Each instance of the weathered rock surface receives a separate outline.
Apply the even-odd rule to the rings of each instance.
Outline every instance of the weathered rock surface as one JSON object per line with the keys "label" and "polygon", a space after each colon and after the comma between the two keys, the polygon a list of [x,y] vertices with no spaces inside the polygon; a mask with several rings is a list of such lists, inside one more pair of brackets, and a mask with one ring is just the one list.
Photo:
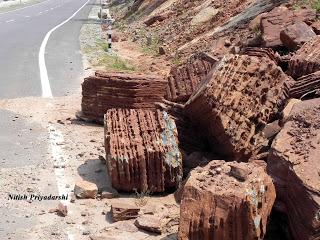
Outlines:
{"label": "weathered rock surface", "polygon": [[258,151],[264,143],[265,139],[260,132],[267,123],[273,121],[277,114],[285,105],[288,94],[288,86],[292,82],[273,61],[268,58],[260,58],[244,55],[227,55],[211,73],[206,82],[201,88],[192,95],[186,104],[185,108],[192,120],[202,128],[214,150],[223,155],[236,159],[243,159],[248,158]]}
{"label": "weathered rock surface", "polygon": [[149,215],[143,215],[139,217],[138,217],[135,222],[135,225],[139,228],[147,231],[150,232],[161,234],[162,231],[161,220],[160,218],[155,216]]}
{"label": "weathered rock surface", "polygon": [[141,209],[137,207],[132,205],[123,203],[119,201],[119,202],[112,204],[111,209],[111,215],[114,222],[128,220],[137,218],[140,210]]}
{"label": "weathered rock surface", "polygon": [[265,47],[269,47],[274,48],[282,46],[282,42],[280,38],[280,32],[288,26],[293,24],[297,22],[304,22],[314,20],[316,17],[316,11],[312,9],[303,9],[295,11],[292,11],[287,8],[283,6],[281,6],[274,9],[268,13],[262,16],[261,21],[261,26],[263,45]]}
{"label": "weathered rock surface", "polygon": [[136,74],[114,73],[105,72],[101,71],[97,71],[95,75],[84,79],[82,86],[82,117],[93,121],[103,122],[103,117],[107,110],[113,108],[137,108],[154,109],[155,107],[154,102],[161,102],[166,92],[167,85],[167,81],[155,76],[143,75]]}
{"label": "weathered rock surface", "polygon": [[317,36],[302,46],[297,52],[291,59],[289,63],[288,74],[294,78],[296,79],[302,76],[310,74],[320,70],[320,36]]}
{"label": "weathered rock surface", "polygon": [[294,85],[290,88],[290,97],[295,98],[300,98],[306,94],[309,93],[311,93],[317,90],[320,90],[320,71],[317,71],[317,72],[298,78]]}
{"label": "weathered rock surface", "polygon": [[[192,240],[196,240],[200,239],[205,240],[217,239],[230,240],[247,240],[262,239],[266,231],[267,221],[271,211],[275,198],[275,189],[271,178],[265,173],[265,165],[253,163],[238,163],[234,162],[228,163],[218,160],[210,162],[204,169],[199,167],[192,171],[184,187],[182,198],[180,213],[181,215],[178,239],[183,240],[187,239]],[[231,172],[231,165],[234,170]],[[241,180],[238,179],[241,174]]]}
{"label": "weathered rock surface", "polygon": [[320,160],[320,98],[295,104],[290,117],[283,129],[277,136],[273,144],[268,160],[268,171],[274,179],[277,192],[277,206],[286,206],[286,208],[280,208],[279,210],[286,209],[289,219],[290,227],[295,240],[308,240],[320,238]]}
{"label": "weathered rock surface", "polygon": [[98,192],[98,188],[96,184],[86,181],[82,180],[75,183],[74,192],[75,196],[78,198],[84,199],[87,198],[96,198]]}
{"label": "weathered rock surface", "polygon": [[107,111],[105,118],[105,145],[107,157],[107,164],[113,187],[118,190],[127,191],[133,191],[134,189],[141,191],[162,192],[168,189],[176,187],[179,183],[182,177],[182,157],[178,147],[178,136],[175,123],[171,116],[164,111],[156,110],[157,111],[137,109],[112,109]]}
{"label": "weathered rock surface", "polygon": [[199,84],[206,76],[212,68],[214,64],[219,60],[207,54],[203,53],[198,56],[195,60],[180,67],[173,67],[168,78],[169,85],[167,89],[166,98],[167,100],[175,102],[186,102],[189,98],[192,93],[196,90]]}
{"label": "weathered rock surface", "polygon": [[317,35],[315,33],[310,26],[303,22],[298,22],[294,24],[287,27],[283,30],[282,30],[280,34],[280,38],[282,42],[288,49],[293,51],[299,49],[302,45],[310,40]]}
{"label": "weathered rock surface", "polygon": [[243,51],[244,54],[246,55],[260,57],[265,57],[269,58],[275,62],[277,64],[279,63],[280,59],[280,58],[279,54],[274,51],[270,48],[266,48],[250,47],[246,47]]}

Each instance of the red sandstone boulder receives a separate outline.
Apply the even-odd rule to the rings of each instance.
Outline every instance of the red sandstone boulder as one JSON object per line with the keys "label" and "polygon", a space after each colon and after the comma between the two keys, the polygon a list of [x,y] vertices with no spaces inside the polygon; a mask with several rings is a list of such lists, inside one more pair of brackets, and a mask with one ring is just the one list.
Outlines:
{"label": "red sandstone boulder", "polygon": [[307,94],[311,94],[316,92],[314,91],[320,90],[320,71],[317,71],[317,72],[298,78],[294,85],[290,88],[290,97],[295,98],[300,98]]}
{"label": "red sandstone boulder", "polygon": [[114,222],[128,220],[137,218],[140,210],[141,209],[137,207],[132,205],[123,203],[119,201],[120,202],[113,203],[111,207],[111,211],[110,211],[112,218]]}
{"label": "red sandstone boulder", "polygon": [[112,184],[115,189],[129,192],[136,190],[138,191],[163,192],[168,189],[177,187],[182,178],[182,157],[178,147],[178,136],[175,123],[171,116],[165,112],[157,110],[127,109],[109,109],[105,116],[105,146],[107,163],[108,169]]}
{"label": "red sandstone boulder", "polygon": [[117,73],[112,73],[101,71],[97,71],[95,75],[84,79],[82,86],[82,113],[81,117],[85,119],[91,120],[99,122],[103,122],[103,117],[107,110],[113,108],[132,108],[155,109],[155,102],[161,102],[165,94],[167,86],[167,81],[155,76],[135,74]]}
{"label": "red sandstone boulder", "polygon": [[165,98],[170,101],[177,102],[186,102],[189,98],[192,93],[196,90],[199,84],[206,76],[212,68],[214,64],[219,60],[207,54],[202,53],[195,59],[189,63],[180,67],[173,67],[168,78],[168,82],[169,82]]}
{"label": "red sandstone boulder", "polygon": [[271,151],[268,160],[268,171],[274,179],[277,192],[277,206],[279,206],[279,210],[286,211],[288,215],[291,231],[295,240],[308,240],[319,239],[320,235],[320,139],[320,98],[306,101],[295,104],[288,120],[283,129],[278,135],[273,143]]}
{"label": "red sandstone boulder", "polygon": [[191,172],[183,190],[180,212],[180,222],[178,240],[210,240],[214,239],[233,240],[250,240],[263,239],[266,229],[267,223],[275,198],[275,189],[271,178],[265,173],[265,164],[259,163],[238,163],[234,162],[228,163],[219,160],[210,162],[205,168],[197,168]]}
{"label": "red sandstone boulder", "polygon": [[262,147],[266,140],[261,132],[264,126],[275,119],[278,112],[281,111],[285,104],[288,96],[288,86],[292,82],[273,61],[264,57],[260,58],[252,56],[242,55],[227,55],[221,61],[212,71],[208,76],[205,84],[191,96],[185,107],[186,111],[189,115],[191,119],[196,125],[201,126],[203,134],[207,137],[209,142],[214,150],[221,154],[234,159],[246,159],[252,156]]}
{"label": "red sandstone boulder", "polygon": [[314,32],[310,26],[303,22],[298,22],[294,24],[287,27],[283,30],[282,30],[280,34],[280,38],[282,42],[288,49],[293,51],[298,49],[299,48],[305,43],[312,39],[312,38],[316,36],[315,32]]}
{"label": "red sandstone boulder", "polygon": [[312,9],[303,9],[295,11],[292,11],[287,8],[283,6],[281,6],[274,9],[268,13],[262,16],[261,21],[261,26],[263,45],[265,47],[269,47],[274,48],[282,46],[282,42],[280,38],[280,32],[288,26],[300,21],[304,22],[314,20],[316,17],[316,11]]}
{"label": "red sandstone boulder", "polygon": [[302,76],[310,74],[320,70],[320,36],[316,36],[308,42],[301,47],[297,52],[291,59],[289,63],[288,74],[294,78],[296,79]]}

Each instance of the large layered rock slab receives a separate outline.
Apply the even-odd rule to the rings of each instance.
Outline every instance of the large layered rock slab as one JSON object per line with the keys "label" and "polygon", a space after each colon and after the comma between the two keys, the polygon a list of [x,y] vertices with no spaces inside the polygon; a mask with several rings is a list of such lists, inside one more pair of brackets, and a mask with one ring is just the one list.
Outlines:
{"label": "large layered rock slab", "polygon": [[135,190],[144,192],[148,191],[153,192],[162,192],[168,189],[175,188],[179,183],[182,177],[182,158],[178,146],[178,141],[176,125],[172,117],[163,111],[157,110],[129,109],[109,109],[105,116],[105,142],[106,156],[108,169],[112,184],[115,189],[129,192]]}
{"label": "large layered rock slab", "polygon": [[317,71],[317,72],[298,78],[294,85],[290,88],[290,97],[293,98],[300,98],[307,94],[314,94],[316,90],[317,91],[320,91],[320,71]]}
{"label": "large layered rock slab", "polygon": [[274,180],[277,192],[277,202],[276,206],[279,206],[279,210],[286,211],[288,215],[291,230],[295,240],[308,240],[320,238],[320,156],[320,98],[306,101],[295,104],[288,120],[283,129],[277,136],[273,144],[268,160],[268,173],[270,173]]}
{"label": "large layered rock slab", "polygon": [[281,6],[274,9],[268,13],[263,15],[261,19],[261,26],[263,46],[266,47],[276,48],[282,46],[283,46],[282,42],[280,38],[280,32],[288,26],[293,24],[297,22],[305,22],[313,20],[316,18],[316,11],[313,9],[302,9],[295,11],[290,10],[284,6]]}
{"label": "large layered rock slab", "polygon": [[288,94],[288,85],[292,82],[273,61],[268,58],[243,55],[226,55],[207,78],[207,82],[197,91],[191,96],[185,107],[186,110],[193,122],[202,128],[214,150],[221,154],[231,158],[240,159],[248,158],[255,154],[263,144],[265,140],[261,132],[264,126],[275,119],[277,114],[284,107]]}
{"label": "large layered rock slab", "polygon": [[167,89],[166,98],[167,99],[174,102],[186,102],[189,98],[192,93],[196,90],[199,84],[206,76],[212,68],[213,66],[218,60],[205,53],[200,54],[195,60],[188,63],[180,67],[173,67],[169,75],[168,80],[169,84]]}
{"label": "large layered rock slab", "polygon": [[312,39],[312,38],[316,36],[316,35],[312,28],[305,23],[303,22],[298,22],[294,24],[287,27],[283,30],[282,30],[280,34],[280,38],[282,42],[288,49],[293,51],[298,49],[299,48],[305,43]]}
{"label": "large layered rock slab", "polygon": [[210,162],[206,167],[202,168],[199,167],[192,171],[184,187],[182,197],[180,212],[179,240],[196,240],[200,239],[205,240],[217,239],[222,240],[249,240],[262,239],[266,231],[266,226],[275,198],[275,189],[271,178],[266,174],[265,167],[265,163],[246,163],[226,162],[217,160]]}
{"label": "large layered rock slab", "polygon": [[291,59],[289,63],[288,74],[294,78],[296,78],[295,79],[300,77],[320,70],[320,36],[313,37],[310,41],[303,45]]}
{"label": "large layered rock slab", "polygon": [[113,108],[129,108],[133,109],[138,108],[151,109],[155,109],[155,102],[160,102],[166,93],[167,83],[168,82],[156,76],[135,74],[117,73],[112,73],[101,71],[97,71],[95,75],[84,79],[82,86],[82,117],[91,120],[103,122],[103,117],[107,110]]}

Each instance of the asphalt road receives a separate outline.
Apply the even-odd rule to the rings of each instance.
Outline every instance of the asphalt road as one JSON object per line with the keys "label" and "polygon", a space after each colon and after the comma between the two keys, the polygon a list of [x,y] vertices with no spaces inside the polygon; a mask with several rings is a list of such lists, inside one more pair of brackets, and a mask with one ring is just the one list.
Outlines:
{"label": "asphalt road", "polygon": [[[88,0],[48,0],[41,3],[22,9],[0,15],[0,99],[7,98],[13,98],[42,95],[38,58],[40,46],[46,35],[51,29],[67,19],[83,5]],[[60,96],[73,91],[80,87],[82,70],[83,70],[78,37],[83,22],[87,17],[92,5],[89,3],[68,22],[52,33],[48,41],[45,57],[48,74],[53,96]]]}
{"label": "asphalt road", "polygon": [[[28,97],[32,96],[41,97],[42,93],[39,63],[39,51],[47,33],[70,17],[88,1],[86,0],[46,0],[38,4],[6,13],[0,15],[0,100],[5,99]],[[3,191],[3,186],[10,185],[5,176],[9,174],[15,175],[24,168],[36,166],[47,160],[48,145],[48,129],[41,125],[33,122],[30,111],[30,117],[22,116],[13,112],[0,109],[0,187]],[[80,30],[90,11],[94,0],[90,0],[73,18],[52,32],[46,45],[45,52],[45,61],[53,97],[61,96],[79,89],[81,85],[83,69],[79,41]],[[24,236],[30,227],[40,224],[36,215],[26,219],[23,209],[14,209],[3,205],[3,200],[0,198],[0,239],[10,239],[14,240],[23,239],[35,239]],[[48,193],[57,194],[58,190],[54,171],[46,176],[50,185],[47,190]],[[43,205],[48,203],[41,202],[34,206],[40,209],[46,209]],[[15,193],[15,188],[9,188],[9,191]],[[39,182],[39,187],[47,186]],[[47,239],[57,239],[53,236]],[[35,186],[28,182],[28,186]]]}

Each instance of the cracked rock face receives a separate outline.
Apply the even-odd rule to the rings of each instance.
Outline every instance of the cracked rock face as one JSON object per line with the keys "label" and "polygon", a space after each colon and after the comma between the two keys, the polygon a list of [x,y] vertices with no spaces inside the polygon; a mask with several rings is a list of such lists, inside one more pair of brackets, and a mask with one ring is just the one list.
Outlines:
{"label": "cracked rock face", "polygon": [[304,9],[296,11],[289,10],[289,9],[283,6],[281,6],[274,9],[268,13],[262,16],[261,21],[261,26],[263,45],[265,47],[277,48],[283,45],[280,36],[280,32],[286,29],[286,27],[298,22],[305,22],[313,20],[316,18],[316,11],[309,9]]}
{"label": "cracked rock face", "polygon": [[291,59],[289,63],[288,74],[294,78],[296,79],[302,76],[313,73],[317,71],[320,71],[320,36],[317,36],[313,38],[308,42],[301,47]]}
{"label": "cracked rock face", "polygon": [[165,94],[167,86],[167,81],[155,76],[135,74],[116,73],[100,71],[97,71],[95,75],[84,79],[82,86],[82,113],[84,118],[99,122],[103,122],[103,117],[107,110],[113,108],[130,108],[134,109],[138,108],[149,109],[155,109],[155,102],[161,102]]}
{"label": "cracked rock face", "polygon": [[184,187],[182,198],[180,213],[181,214],[178,240],[196,240],[200,239],[205,240],[217,239],[226,240],[246,240],[263,239],[266,229],[267,221],[271,211],[275,198],[275,189],[271,178],[265,173],[265,164],[259,161],[251,163],[240,163],[232,162],[228,163],[220,160],[214,160],[203,168],[198,167],[190,173],[189,177]]}
{"label": "cracked rock face", "polygon": [[168,189],[177,187],[182,177],[182,157],[178,147],[178,142],[176,125],[172,117],[164,111],[155,110],[129,109],[109,109],[105,116],[105,146],[107,157],[107,165],[112,184],[115,189],[130,192],[135,190],[143,192],[150,191],[151,193],[156,192],[163,192]]}
{"label": "cracked rock face", "polygon": [[281,206],[280,210],[284,210],[288,213],[290,227],[295,240],[308,239],[319,239],[320,235],[320,159],[320,98],[305,101],[295,104],[291,112],[288,120],[281,132],[277,136],[273,144],[268,160],[268,172],[273,177],[277,192],[277,206]]}
{"label": "cracked rock face", "polygon": [[208,76],[205,83],[203,82],[201,88],[191,96],[185,107],[186,111],[194,123],[198,125],[200,129],[205,129],[204,135],[206,135],[213,149],[222,155],[235,159],[246,159],[252,156],[261,148],[265,141],[261,131],[266,124],[274,120],[278,112],[282,110],[286,102],[288,94],[287,92],[291,81],[273,61],[268,58],[243,55],[226,55]]}
{"label": "cracked rock face", "polygon": [[209,55],[203,53],[197,58],[193,61],[184,65],[180,67],[173,67],[168,78],[168,85],[167,92],[165,97],[169,100],[175,102],[186,102],[194,91],[198,88],[199,83],[203,80],[210,71],[214,65],[218,60],[214,58]]}

